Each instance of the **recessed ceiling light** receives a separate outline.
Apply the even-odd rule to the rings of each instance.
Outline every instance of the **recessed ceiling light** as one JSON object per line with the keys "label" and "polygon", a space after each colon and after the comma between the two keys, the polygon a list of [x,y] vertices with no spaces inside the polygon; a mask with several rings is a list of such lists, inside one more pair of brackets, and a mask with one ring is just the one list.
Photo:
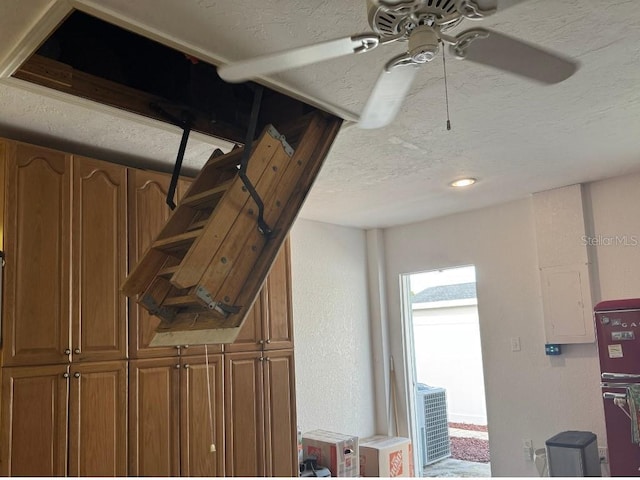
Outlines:
{"label": "recessed ceiling light", "polygon": [[476,183],[478,179],[472,178],[464,178],[451,182],[449,185],[452,187],[464,187],[472,185]]}

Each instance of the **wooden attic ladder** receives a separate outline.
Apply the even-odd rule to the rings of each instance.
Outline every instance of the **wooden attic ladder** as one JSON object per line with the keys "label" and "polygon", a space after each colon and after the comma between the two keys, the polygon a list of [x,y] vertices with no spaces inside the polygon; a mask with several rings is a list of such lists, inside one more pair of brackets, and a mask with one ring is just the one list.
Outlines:
{"label": "wooden attic ladder", "polygon": [[264,204],[264,221],[271,227],[272,235],[264,236],[257,227],[257,207],[237,173],[244,149],[237,149],[227,154],[210,159],[202,169],[156,239],[124,283],[122,290],[129,297],[136,297],[142,306],[162,320],[150,345],[169,345],[230,343],[235,340],[246,316],[258,295],[264,281],[316,177],[341,124],[341,120],[331,115],[316,112],[307,116],[290,131],[286,139],[272,126],[267,126],[253,146],[246,173]]}

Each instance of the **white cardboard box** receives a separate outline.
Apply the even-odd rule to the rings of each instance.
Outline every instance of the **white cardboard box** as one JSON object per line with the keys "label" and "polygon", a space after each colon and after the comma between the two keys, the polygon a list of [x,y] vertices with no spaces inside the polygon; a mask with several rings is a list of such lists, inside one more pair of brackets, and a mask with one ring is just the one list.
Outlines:
{"label": "white cardboard box", "polygon": [[364,477],[407,477],[412,476],[410,465],[411,456],[410,445],[410,439],[401,437],[390,437],[378,435],[361,440],[359,444],[360,456],[360,475]]}
{"label": "white cardboard box", "polygon": [[359,456],[358,437],[321,430],[315,430],[302,435],[303,455],[304,459],[312,456],[316,457],[319,465],[329,468],[332,476],[337,477],[359,477]]}

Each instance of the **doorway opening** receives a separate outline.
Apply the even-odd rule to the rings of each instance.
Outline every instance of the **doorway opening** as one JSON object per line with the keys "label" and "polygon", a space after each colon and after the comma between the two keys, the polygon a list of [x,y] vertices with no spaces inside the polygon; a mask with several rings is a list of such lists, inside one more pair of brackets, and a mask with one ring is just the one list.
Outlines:
{"label": "doorway opening", "polygon": [[474,265],[402,275],[403,303],[407,368],[409,375],[411,416],[410,423],[417,455],[416,474],[429,477],[491,477],[483,368]]}

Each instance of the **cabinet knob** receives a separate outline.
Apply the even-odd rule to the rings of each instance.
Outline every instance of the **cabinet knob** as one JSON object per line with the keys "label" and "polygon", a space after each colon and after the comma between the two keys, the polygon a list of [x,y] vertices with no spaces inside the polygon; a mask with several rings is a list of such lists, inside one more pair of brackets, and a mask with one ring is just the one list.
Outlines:
{"label": "cabinet knob", "polygon": [[259,361],[262,361],[260,362],[264,361],[264,357],[259,357]]}
{"label": "cabinet knob", "polygon": [[188,349],[189,347],[189,345],[183,345],[182,348],[184,349]]}
{"label": "cabinet knob", "polygon": [[267,339],[266,342],[268,344],[272,343],[271,342],[271,339]]}
{"label": "cabinet knob", "polygon": [[79,372],[75,372],[74,375],[75,378],[80,378],[81,374]]}
{"label": "cabinet knob", "polygon": [[75,348],[74,350],[74,354],[80,354],[81,352],[80,348]]}
{"label": "cabinet knob", "polygon": [[265,361],[270,362],[271,360],[268,356],[267,358],[266,356]]}
{"label": "cabinet knob", "polygon": [[175,367],[176,369],[180,369],[180,365],[178,364],[176,364]]}
{"label": "cabinet knob", "polygon": [[69,374],[70,373],[66,372],[62,375],[65,379],[69,378]]}
{"label": "cabinet knob", "polygon": [[184,367],[186,369],[190,368],[190,365],[189,364],[185,364]]}
{"label": "cabinet knob", "polygon": [[66,355],[70,355],[71,354],[71,350],[67,348],[67,349],[64,350],[64,354]]}

